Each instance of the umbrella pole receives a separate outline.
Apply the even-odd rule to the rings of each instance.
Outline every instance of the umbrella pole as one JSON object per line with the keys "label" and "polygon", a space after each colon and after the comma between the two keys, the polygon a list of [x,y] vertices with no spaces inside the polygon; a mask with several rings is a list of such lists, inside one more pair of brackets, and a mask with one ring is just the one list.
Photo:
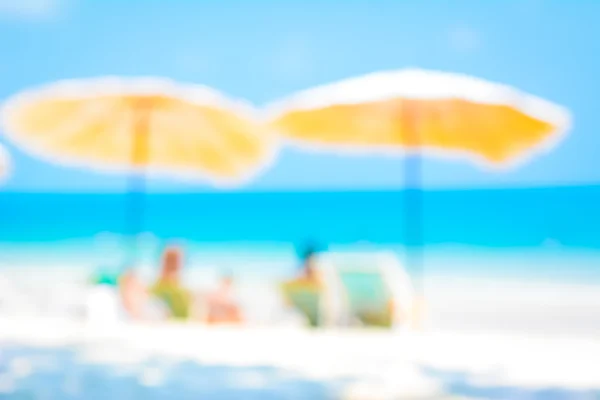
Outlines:
{"label": "umbrella pole", "polygon": [[413,305],[411,320],[410,324],[417,329],[421,329],[422,327],[425,309],[424,308],[424,281],[423,226],[422,165],[422,158],[418,151],[414,155],[406,156],[404,164],[404,177],[405,185],[404,194],[405,198],[404,213],[404,230],[406,251],[405,256],[407,270],[414,278],[415,303]]}
{"label": "umbrella pole", "polygon": [[423,294],[423,281],[424,277],[423,254],[423,225],[422,170],[422,160],[420,155],[417,151],[416,153],[405,158],[404,169],[405,193],[404,222],[404,228],[408,269],[413,273],[416,279],[415,289],[419,294]]}
{"label": "umbrella pole", "polygon": [[418,110],[409,106],[406,111],[405,120],[407,125],[405,132],[412,135],[407,140],[415,144],[414,153],[408,153],[404,160],[404,193],[405,197],[404,212],[404,228],[407,270],[414,276],[414,289],[417,296],[413,312],[419,315],[413,315],[413,324],[421,325],[423,316],[421,308],[424,297],[424,283],[423,224],[423,199],[422,192],[423,184],[422,157],[420,145],[421,141],[421,129],[420,116]]}
{"label": "umbrella pole", "polygon": [[126,213],[127,226],[126,228],[130,235],[131,242],[128,264],[133,267],[138,262],[139,252],[139,241],[138,235],[142,232],[144,223],[146,202],[145,203],[146,185],[146,176],[144,170],[148,160],[149,150],[149,112],[143,111],[138,113],[132,140],[132,151],[131,158],[133,169],[128,181],[128,207]]}

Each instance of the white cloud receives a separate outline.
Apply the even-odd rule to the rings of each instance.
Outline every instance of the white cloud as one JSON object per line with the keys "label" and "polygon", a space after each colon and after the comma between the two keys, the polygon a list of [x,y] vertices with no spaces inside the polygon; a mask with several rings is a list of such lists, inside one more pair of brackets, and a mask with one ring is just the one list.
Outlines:
{"label": "white cloud", "polygon": [[0,0],[0,17],[18,18],[19,19],[28,18],[43,18],[54,15],[65,4],[66,0]]}
{"label": "white cloud", "polygon": [[460,52],[471,52],[475,51],[481,47],[482,43],[480,35],[474,30],[466,26],[461,25],[455,27],[450,30],[448,37],[450,47],[455,51]]}

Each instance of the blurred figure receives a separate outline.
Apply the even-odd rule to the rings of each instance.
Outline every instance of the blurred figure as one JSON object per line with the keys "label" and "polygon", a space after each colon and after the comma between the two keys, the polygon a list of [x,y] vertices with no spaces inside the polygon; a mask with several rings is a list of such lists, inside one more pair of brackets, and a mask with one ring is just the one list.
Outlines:
{"label": "blurred figure", "polygon": [[214,292],[203,295],[199,294],[195,295],[183,285],[181,275],[184,263],[184,255],[180,248],[173,246],[167,246],[162,254],[160,272],[156,282],[147,289],[131,270],[127,272],[120,279],[120,288],[121,300],[125,309],[130,317],[137,320],[148,318],[148,314],[152,307],[152,300],[159,300],[167,309],[167,317],[179,320],[185,320],[194,319],[212,324],[227,323],[242,323],[241,313],[233,294],[233,280],[231,276],[227,275],[222,278],[220,285]]}
{"label": "blurred figure", "polygon": [[193,297],[190,291],[185,288],[181,282],[181,274],[183,267],[183,253],[181,249],[177,247],[171,246],[165,249],[162,256],[161,269],[159,277],[155,283],[150,289],[150,294],[154,297],[160,299],[168,308],[173,318],[180,319],[188,319],[190,315]]}
{"label": "blurred figure", "polygon": [[317,263],[318,249],[316,245],[312,244],[308,244],[300,254],[300,260],[301,262],[299,275],[294,279],[297,281],[301,281],[307,283],[319,284],[319,279],[317,267]]}
{"label": "blurred figure", "polygon": [[178,247],[172,246],[168,246],[163,253],[161,263],[160,274],[157,280],[150,288],[146,288],[144,285],[131,270],[123,274],[119,282],[119,286],[122,303],[129,316],[135,319],[144,319],[149,305],[152,299],[158,299],[167,307],[169,316],[175,319],[188,319],[190,315],[193,297],[190,291],[183,287],[181,283],[181,273],[183,266],[183,253]]}
{"label": "blurred figure", "polygon": [[242,316],[238,305],[233,293],[233,279],[230,275],[226,275],[221,279],[220,286],[212,293],[207,297],[208,309],[207,322],[211,324],[230,323],[242,323]]}
{"label": "blurred figure", "polygon": [[314,244],[310,243],[299,252],[300,262],[300,270],[298,275],[282,284],[282,292],[285,302],[291,306],[303,315],[310,326],[315,327],[320,325],[321,317],[321,303],[323,296],[323,287],[317,264],[318,249]]}
{"label": "blurred figure", "polygon": [[135,320],[139,320],[144,318],[144,309],[148,299],[147,289],[135,274],[133,270],[127,270],[120,278],[118,283],[119,293],[123,307],[128,315]]}

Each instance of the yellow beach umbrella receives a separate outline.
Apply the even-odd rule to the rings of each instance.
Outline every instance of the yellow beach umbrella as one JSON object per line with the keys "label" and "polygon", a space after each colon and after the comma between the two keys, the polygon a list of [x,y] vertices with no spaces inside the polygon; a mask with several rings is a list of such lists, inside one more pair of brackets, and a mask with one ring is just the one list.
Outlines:
{"label": "yellow beach umbrella", "polygon": [[204,86],[178,84],[170,80],[158,78],[106,78],[63,81],[20,93],[9,99],[2,108],[2,129],[8,138],[24,149],[40,157],[60,164],[111,172],[131,173],[130,189],[131,197],[130,223],[134,234],[140,233],[143,217],[143,194],[145,190],[145,174],[183,179],[204,180],[219,186],[238,184],[254,175],[271,160],[274,154],[274,138],[256,120],[251,108],[238,101],[231,100],[214,90]]}
{"label": "yellow beach umbrella", "polygon": [[508,165],[515,161],[525,158],[540,149],[546,149],[558,141],[570,126],[570,115],[564,108],[507,86],[463,75],[412,69],[371,74],[303,91],[266,108],[269,125],[286,138],[315,149],[358,152],[373,151],[404,153],[417,150],[438,155],[466,157],[494,165]]}
{"label": "yellow beach umbrella", "polygon": [[567,109],[507,86],[456,74],[409,69],[405,70],[376,73],[306,90],[266,107],[267,124],[284,137],[301,146],[316,150],[354,153],[375,152],[413,155],[406,158],[404,172],[407,192],[404,221],[406,242],[417,246],[407,248],[409,268],[414,271],[422,268],[422,227],[421,214],[422,200],[419,196],[421,181],[420,153],[473,159],[479,163],[495,166],[512,165],[529,157],[537,151],[552,147],[569,128],[571,119]]}
{"label": "yellow beach umbrella", "polygon": [[7,150],[1,145],[0,146],[0,183],[1,183],[7,179],[10,175],[11,169],[11,159]]}
{"label": "yellow beach umbrella", "polygon": [[197,85],[182,85],[165,79],[153,78],[126,78],[109,77],[96,79],[64,81],[17,94],[6,102],[2,110],[2,119],[5,135],[17,144],[41,157],[65,165],[119,172],[143,172],[186,179],[205,179],[217,185],[228,185],[250,177],[271,158],[273,151],[273,138],[255,122],[251,109],[241,102],[231,100],[212,89]]}

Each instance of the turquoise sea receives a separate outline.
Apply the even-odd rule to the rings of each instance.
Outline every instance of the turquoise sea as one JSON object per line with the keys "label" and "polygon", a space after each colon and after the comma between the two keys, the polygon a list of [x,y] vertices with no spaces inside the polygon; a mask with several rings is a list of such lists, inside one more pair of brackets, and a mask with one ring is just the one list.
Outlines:
{"label": "turquoise sea", "polygon": [[[195,264],[210,263],[221,267],[287,273],[294,265],[295,247],[308,241],[320,243],[334,249],[386,249],[401,252],[404,245],[421,246],[425,256],[425,271],[454,273],[466,270],[489,273],[526,275],[532,272],[541,276],[580,279],[597,279],[600,275],[600,186],[510,189],[453,190],[425,191],[421,193],[420,217],[421,223],[421,238],[407,237],[405,227],[407,193],[400,191],[247,193],[239,192],[150,194],[145,196],[141,225],[146,241],[139,258],[152,260],[163,243],[174,240],[185,243]],[[45,262],[49,264],[116,265],[125,263],[131,253],[132,218],[128,213],[128,194],[0,193],[0,263],[13,265]]]}

